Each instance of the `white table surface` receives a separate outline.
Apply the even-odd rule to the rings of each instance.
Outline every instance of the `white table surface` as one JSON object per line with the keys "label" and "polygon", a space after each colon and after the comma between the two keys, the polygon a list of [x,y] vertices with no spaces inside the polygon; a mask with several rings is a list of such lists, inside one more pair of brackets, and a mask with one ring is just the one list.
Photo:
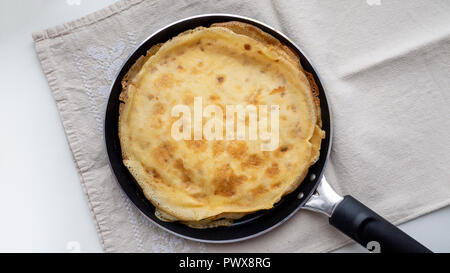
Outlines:
{"label": "white table surface", "polygon": [[[35,53],[31,33],[77,18],[107,6],[115,0],[0,0],[0,60],[1,98],[0,123],[2,128],[0,136],[0,172],[2,176],[0,180],[0,252],[67,252],[78,249],[82,252],[101,252],[102,249],[96,233],[95,226],[86,201],[58,113],[54,100]],[[450,252],[450,206],[407,223],[399,227],[436,252]],[[365,251],[362,247],[353,244],[337,251],[342,252]]]}

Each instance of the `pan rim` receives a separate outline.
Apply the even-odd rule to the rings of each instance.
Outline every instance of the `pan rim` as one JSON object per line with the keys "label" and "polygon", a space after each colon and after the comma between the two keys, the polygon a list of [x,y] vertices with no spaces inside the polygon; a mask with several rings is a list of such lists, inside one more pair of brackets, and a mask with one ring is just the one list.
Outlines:
{"label": "pan rim", "polygon": [[[330,156],[333,137],[333,124],[331,107],[323,87],[320,93],[324,98],[327,106],[329,129],[326,133],[328,138],[326,145],[327,150],[324,161],[321,168],[320,173],[316,174],[315,183],[309,192],[303,197],[300,204],[281,220],[267,228],[249,235],[233,239],[216,240],[212,239],[202,239],[185,235],[170,229],[160,224],[143,212],[125,190],[119,180],[114,169],[111,161],[110,150],[107,141],[107,122],[108,110],[110,103],[111,95],[109,95],[107,103],[104,125],[104,135],[105,139],[104,143],[108,156],[108,164],[111,171],[114,175],[114,179],[119,186],[121,193],[125,195],[128,200],[144,218],[150,221],[159,228],[181,238],[197,242],[205,243],[224,244],[243,241],[257,237],[266,233],[278,227],[289,219],[298,212],[316,190],[324,174],[325,168]],[[272,31],[284,39],[302,55],[299,57],[304,59],[314,72],[315,79],[322,86],[322,81],[315,67],[297,44],[284,34],[271,26],[250,17],[227,13],[207,13],[187,17],[173,22],[158,29],[148,36],[127,56],[118,70],[110,87],[110,94],[114,87],[121,73],[126,65],[139,49],[143,47],[147,42],[158,34],[171,27],[190,21],[201,18],[214,17],[227,17],[231,20],[238,19],[248,22],[258,27],[262,26]],[[175,32],[174,36],[179,34]]]}

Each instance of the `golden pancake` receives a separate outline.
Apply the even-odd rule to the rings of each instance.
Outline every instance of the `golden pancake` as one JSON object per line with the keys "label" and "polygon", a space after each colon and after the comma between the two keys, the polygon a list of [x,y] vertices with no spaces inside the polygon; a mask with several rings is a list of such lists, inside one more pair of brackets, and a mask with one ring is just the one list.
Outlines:
{"label": "golden pancake", "polygon": [[[155,45],[137,61],[122,81],[123,89],[120,98],[119,135],[124,163],[140,185],[145,195],[157,209],[157,217],[169,221],[180,221],[194,227],[202,228],[229,224],[231,220],[259,210],[269,209],[286,194],[295,190],[304,178],[309,168],[318,158],[324,133],[321,129],[319,101],[295,53],[276,39],[253,26],[238,22],[213,24],[210,28],[200,27],[183,33],[162,44]],[[263,105],[279,107],[278,146],[267,150],[267,140],[250,138],[249,129],[240,140],[236,130],[234,139],[226,138],[225,113],[229,105],[253,105],[260,109]],[[189,133],[190,139],[177,139],[173,137],[174,124],[178,122],[195,127],[195,121],[172,115],[174,107],[184,104],[190,108],[192,117],[196,116],[194,108],[200,97],[203,106],[215,105],[223,110],[223,140],[207,140],[204,131],[200,139],[193,139],[194,133]],[[243,124],[248,125],[254,121],[246,114]],[[209,120],[201,115],[203,131]],[[258,112],[256,124],[260,125],[262,114]]]}

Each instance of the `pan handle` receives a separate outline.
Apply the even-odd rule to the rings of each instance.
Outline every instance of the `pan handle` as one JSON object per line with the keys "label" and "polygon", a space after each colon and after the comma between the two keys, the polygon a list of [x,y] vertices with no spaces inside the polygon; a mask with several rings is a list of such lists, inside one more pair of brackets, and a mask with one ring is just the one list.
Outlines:
{"label": "pan handle", "polygon": [[337,194],[323,177],[315,193],[306,203],[303,208],[323,213],[329,217],[330,224],[363,246],[373,251],[377,250],[383,253],[395,252],[406,253],[431,253],[431,251],[411,237],[367,207],[356,199],[349,195],[342,197]]}
{"label": "pan handle", "polygon": [[414,239],[386,220],[357,200],[348,194],[337,206],[329,219],[329,223],[357,242],[363,246],[377,248],[384,253],[396,252],[405,253],[430,253],[432,252]]}

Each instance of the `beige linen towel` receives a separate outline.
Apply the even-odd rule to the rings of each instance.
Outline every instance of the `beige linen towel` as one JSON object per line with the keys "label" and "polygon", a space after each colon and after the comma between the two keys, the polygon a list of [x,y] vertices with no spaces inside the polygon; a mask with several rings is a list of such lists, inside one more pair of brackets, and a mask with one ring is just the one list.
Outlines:
{"label": "beige linen towel", "polygon": [[450,49],[450,1],[409,1],[362,0],[330,1],[183,1],[154,0],[150,1],[122,1],[78,20],[33,34],[37,53],[54,96],[94,219],[105,252],[152,252],[211,251],[298,252],[329,251],[345,244],[349,240],[329,226],[325,216],[302,211],[280,227],[260,237],[239,243],[220,245],[196,243],[179,238],[157,228],[140,214],[121,191],[108,165],[103,136],[104,113],[110,85],[117,71],[128,54],[148,36],[165,25],[185,17],[205,13],[233,13],[258,19],[282,31],[299,45],[317,68],[332,106],[335,132],[331,159],[326,172],[329,181],[341,194],[351,194],[394,223],[400,223],[450,204],[450,185],[448,163],[450,159],[449,121]]}

